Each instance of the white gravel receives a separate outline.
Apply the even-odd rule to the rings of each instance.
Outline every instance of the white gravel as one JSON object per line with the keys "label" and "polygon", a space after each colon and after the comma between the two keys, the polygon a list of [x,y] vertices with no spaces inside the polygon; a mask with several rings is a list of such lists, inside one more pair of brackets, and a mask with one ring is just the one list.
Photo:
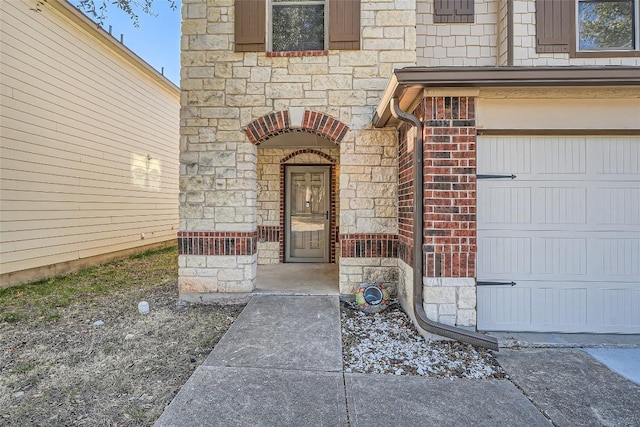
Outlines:
{"label": "white gravel", "polygon": [[491,353],[492,352],[455,341],[426,341],[415,329],[410,320],[395,301],[385,311],[375,314],[365,314],[343,303],[342,310],[342,324],[343,358],[345,372],[405,375],[417,375],[441,378],[462,378],[473,379],[504,378],[504,373]]}

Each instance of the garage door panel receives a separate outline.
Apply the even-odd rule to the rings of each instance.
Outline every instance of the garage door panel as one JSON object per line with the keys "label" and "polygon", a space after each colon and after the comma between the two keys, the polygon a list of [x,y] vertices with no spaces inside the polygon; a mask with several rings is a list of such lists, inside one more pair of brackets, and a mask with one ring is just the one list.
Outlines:
{"label": "garage door panel", "polygon": [[[480,329],[497,330],[640,333],[640,185],[640,138],[624,137],[517,137],[480,137],[478,143],[478,170],[487,175],[516,174],[516,179],[478,179],[478,248],[477,277],[479,284],[516,282],[515,286],[478,286],[478,324]],[[489,153],[497,155],[499,161],[488,159]],[[484,150],[487,140],[492,150]],[[498,153],[502,148],[507,154]]]}
{"label": "garage door panel", "polygon": [[500,330],[518,330],[531,324],[531,288],[524,287],[520,286],[516,287],[502,286],[483,286],[478,288],[477,296],[478,302],[478,321],[479,325],[483,325],[485,329],[492,330],[499,325]]}
{"label": "garage door panel", "polygon": [[549,286],[532,289],[532,305],[537,308],[532,312],[532,324],[540,325],[543,327],[549,327],[553,326],[563,329],[567,329],[586,330],[587,320],[587,290],[583,288]]}
{"label": "garage door panel", "polygon": [[574,276],[586,276],[587,272],[587,240],[583,238],[555,237],[542,237],[534,241],[534,245],[535,260],[533,273],[538,275],[543,279],[548,275],[560,280],[571,280],[577,278]]}
{"label": "garage door panel", "polygon": [[532,149],[534,160],[532,167],[532,171],[542,174],[566,175],[585,174],[587,170],[586,143],[585,139],[567,138],[532,138]]}
{"label": "garage door panel", "polygon": [[514,275],[531,274],[531,265],[532,243],[530,237],[504,236],[492,236],[490,237],[483,237],[478,239],[478,255],[477,267],[479,271],[483,272],[482,276],[499,277],[506,275],[511,278]]}
{"label": "garage door panel", "polygon": [[536,201],[540,200],[540,204],[536,204],[541,210],[538,222],[544,224],[586,224],[587,220],[586,216],[587,188],[563,187],[547,187],[540,188],[536,193],[541,193],[536,195]]}
{"label": "garage door panel", "polygon": [[628,182],[624,187],[620,183],[617,188],[596,188],[593,192],[593,197],[589,207],[594,216],[593,221],[595,225],[603,226],[610,225],[640,225],[640,190],[638,182]]}
{"label": "garage door panel", "polygon": [[640,333],[640,289],[627,284],[590,283],[588,289],[582,282],[552,282],[520,281],[514,286],[478,286],[478,324],[480,330],[487,330],[584,333],[588,332],[601,333]]}
{"label": "garage door panel", "polygon": [[491,224],[499,224],[503,225],[512,224],[531,224],[531,190],[529,187],[507,186],[491,186],[486,188],[486,198],[487,202],[481,207],[478,216],[486,218],[486,223]]}
{"label": "garage door panel", "polygon": [[631,281],[640,276],[640,239],[617,237],[619,238],[605,238],[595,239],[593,246],[594,257],[593,264],[601,267],[595,272],[612,281]]}
{"label": "garage door panel", "polygon": [[494,139],[489,139],[483,142],[482,146],[477,145],[477,174],[487,173],[500,174],[509,174],[513,173],[524,174],[531,174],[531,142],[530,138],[512,138],[508,140],[499,138]]}
{"label": "garage door panel", "polygon": [[[602,144],[595,140],[590,141],[593,146],[589,148],[592,155],[590,159],[593,161],[593,172],[600,175],[616,175],[618,180],[620,175],[640,175],[640,146],[637,139],[633,138],[606,138],[606,144]],[[622,179],[632,178],[629,176]]]}
{"label": "garage door panel", "polygon": [[640,289],[619,288],[611,287],[604,287],[592,290],[594,303],[593,308],[594,312],[591,318],[594,326],[601,325],[610,328],[622,327],[629,326],[632,332],[634,327],[637,334],[640,327],[640,300]]}

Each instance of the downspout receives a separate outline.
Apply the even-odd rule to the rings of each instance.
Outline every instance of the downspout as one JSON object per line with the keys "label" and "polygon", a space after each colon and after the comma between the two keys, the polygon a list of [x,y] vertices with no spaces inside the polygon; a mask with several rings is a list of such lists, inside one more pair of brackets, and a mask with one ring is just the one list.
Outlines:
{"label": "downspout", "polygon": [[417,117],[401,110],[398,105],[398,98],[393,97],[390,101],[390,111],[394,118],[410,124],[416,128],[416,140],[414,146],[414,198],[413,202],[414,212],[414,223],[413,232],[414,236],[413,271],[413,304],[414,314],[419,326],[428,332],[477,346],[498,351],[498,342],[496,338],[473,332],[452,326],[443,324],[428,318],[423,307],[423,256],[422,252],[424,223],[423,212],[423,201],[424,197],[423,178],[423,125]]}

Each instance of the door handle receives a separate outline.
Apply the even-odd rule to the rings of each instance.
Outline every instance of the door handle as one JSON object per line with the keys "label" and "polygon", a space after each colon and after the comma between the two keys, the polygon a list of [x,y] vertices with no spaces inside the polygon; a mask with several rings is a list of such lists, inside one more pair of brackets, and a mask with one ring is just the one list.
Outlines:
{"label": "door handle", "polygon": [[325,211],[325,217],[327,221],[329,218],[329,211],[327,211],[329,210]]}

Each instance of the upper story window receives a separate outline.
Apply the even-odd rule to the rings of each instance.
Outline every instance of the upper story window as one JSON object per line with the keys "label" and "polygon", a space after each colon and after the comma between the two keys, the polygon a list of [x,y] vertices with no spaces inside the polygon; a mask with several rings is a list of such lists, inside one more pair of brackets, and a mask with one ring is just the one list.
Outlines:
{"label": "upper story window", "polygon": [[270,4],[271,20],[271,51],[298,51],[325,50],[326,6],[326,1],[304,0],[271,0]]}
{"label": "upper story window", "polygon": [[434,10],[433,17],[434,23],[474,23],[474,0],[434,0]]}
{"label": "upper story window", "polygon": [[626,51],[637,50],[638,46],[638,2],[631,0],[579,0],[577,4],[577,51],[605,51],[609,50]]}
{"label": "upper story window", "polygon": [[235,51],[240,52],[272,51],[279,52],[321,51],[329,49],[343,49],[356,50],[360,48],[360,0],[235,0]]}
{"label": "upper story window", "polygon": [[613,57],[640,56],[640,42],[639,35],[640,15],[639,6],[640,0],[536,0],[536,52],[544,53],[566,52],[572,57]]}

